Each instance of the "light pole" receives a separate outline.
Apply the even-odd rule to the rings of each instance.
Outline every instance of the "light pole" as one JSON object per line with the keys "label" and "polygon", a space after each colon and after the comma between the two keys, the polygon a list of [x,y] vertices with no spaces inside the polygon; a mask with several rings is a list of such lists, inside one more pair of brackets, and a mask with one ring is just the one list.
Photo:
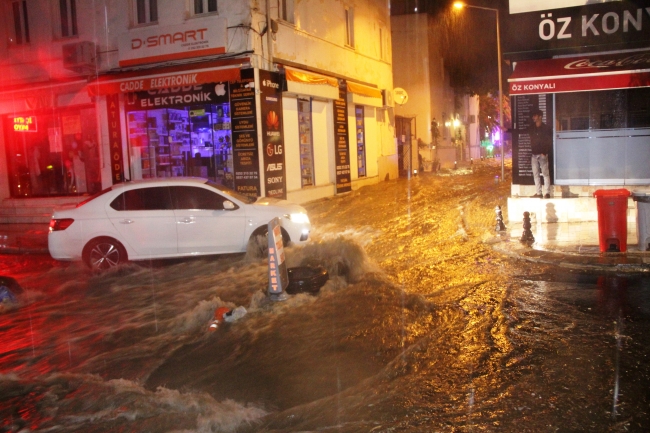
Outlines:
{"label": "light pole", "polygon": [[492,11],[496,13],[496,24],[497,44],[498,68],[499,110],[499,135],[501,143],[501,179],[503,182],[504,176],[505,143],[503,131],[503,101],[502,78],[501,53],[500,33],[499,10],[495,8],[491,8],[469,5],[460,1],[456,1],[453,5],[454,8],[459,10],[464,7],[487,10]]}

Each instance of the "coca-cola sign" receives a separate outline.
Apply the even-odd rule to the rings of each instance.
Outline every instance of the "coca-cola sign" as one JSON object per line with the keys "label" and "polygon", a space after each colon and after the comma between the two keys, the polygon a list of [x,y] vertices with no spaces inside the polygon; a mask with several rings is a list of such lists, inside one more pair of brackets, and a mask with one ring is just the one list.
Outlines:
{"label": "coca-cola sign", "polygon": [[618,69],[643,68],[650,67],[650,53],[641,53],[643,54],[630,55],[620,58],[583,58],[571,61],[564,66],[564,69],[572,70],[591,69]]}

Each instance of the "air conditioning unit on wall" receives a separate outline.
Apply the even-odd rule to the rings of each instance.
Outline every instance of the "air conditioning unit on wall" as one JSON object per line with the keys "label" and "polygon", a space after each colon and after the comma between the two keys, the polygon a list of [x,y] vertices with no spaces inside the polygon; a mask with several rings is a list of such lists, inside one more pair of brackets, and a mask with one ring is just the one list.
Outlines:
{"label": "air conditioning unit on wall", "polygon": [[94,42],[86,41],[70,43],[62,45],[63,65],[65,69],[71,70],[80,74],[86,75],[95,72],[97,59],[97,50]]}
{"label": "air conditioning unit on wall", "polygon": [[383,89],[382,92],[383,106],[386,107],[394,107],[394,102],[392,90],[388,89]]}

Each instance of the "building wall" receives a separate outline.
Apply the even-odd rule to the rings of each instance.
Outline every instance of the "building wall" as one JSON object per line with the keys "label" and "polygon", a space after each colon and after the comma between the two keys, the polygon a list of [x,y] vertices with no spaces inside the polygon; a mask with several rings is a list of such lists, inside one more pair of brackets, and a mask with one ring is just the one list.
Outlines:
{"label": "building wall", "polygon": [[[394,76],[395,87],[404,88],[409,95],[408,100],[403,106],[396,106],[395,111],[396,115],[415,119],[415,133],[413,139],[413,166],[417,167],[417,155],[421,154],[424,160],[425,170],[429,170],[434,160],[439,160],[447,167],[453,167],[456,154],[452,148],[439,153],[438,149],[452,146],[453,132],[452,126],[444,126],[460,111],[455,108],[455,93],[449,83],[449,77],[445,70],[436,35],[438,30],[434,18],[426,14],[410,14],[391,17],[392,33]],[[432,147],[431,121],[435,118],[438,123],[440,135],[437,144],[437,150]],[[418,147],[418,142],[424,143],[427,147]]]}
{"label": "building wall", "polygon": [[[278,31],[273,35],[272,56],[276,62],[356,82],[380,89],[392,90],[393,86],[391,57],[390,18],[385,2],[376,0],[342,2],[334,0],[326,2],[314,1],[304,1],[296,3],[294,23],[278,20]],[[369,118],[365,126],[374,132],[373,139],[366,140],[369,174],[360,183],[355,181],[357,172],[352,169],[353,189],[371,179],[397,178],[396,158],[396,147],[394,141],[394,113],[392,108],[376,108],[383,111],[382,115]],[[354,11],[354,46],[346,45],[345,24],[345,8]],[[355,142],[350,135],[350,158],[356,157]],[[354,106],[348,104],[348,113],[353,113]],[[275,10],[275,2],[271,0],[271,9]],[[352,116],[349,124],[354,125]]]}
{"label": "building wall", "polygon": [[431,135],[429,126],[433,101],[429,90],[433,87],[431,80],[429,43],[428,34],[428,20],[426,14],[392,16],[392,26],[394,77],[395,86],[405,89],[408,95],[408,101],[402,105],[396,104],[395,111],[396,115],[408,118],[416,117],[415,143],[419,139],[425,142],[430,142]]}

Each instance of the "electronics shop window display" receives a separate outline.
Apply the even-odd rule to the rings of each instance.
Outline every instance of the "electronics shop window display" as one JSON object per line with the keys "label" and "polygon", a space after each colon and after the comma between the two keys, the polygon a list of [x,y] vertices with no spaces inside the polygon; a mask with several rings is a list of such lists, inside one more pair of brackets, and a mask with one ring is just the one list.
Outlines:
{"label": "electronics shop window display", "polygon": [[300,162],[302,187],[313,186],[314,182],[313,140],[312,131],[311,101],[300,99],[298,101],[299,130]]}
{"label": "electronics shop window display", "polygon": [[189,140],[188,125],[188,112],[183,109],[158,109],[154,110],[136,111],[130,112],[127,116],[133,175],[134,179],[180,176],[186,175],[185,164],[181,150]]}
{"label": "electronics shop window display", "polygon": [[231,123],[228,103],[185,107],[135,111],[128,113],[129,139],[131,150],[133,179],[165,177],[192,176],[215,180],[232,188],[233,182],[233,163],[232,158]]}

